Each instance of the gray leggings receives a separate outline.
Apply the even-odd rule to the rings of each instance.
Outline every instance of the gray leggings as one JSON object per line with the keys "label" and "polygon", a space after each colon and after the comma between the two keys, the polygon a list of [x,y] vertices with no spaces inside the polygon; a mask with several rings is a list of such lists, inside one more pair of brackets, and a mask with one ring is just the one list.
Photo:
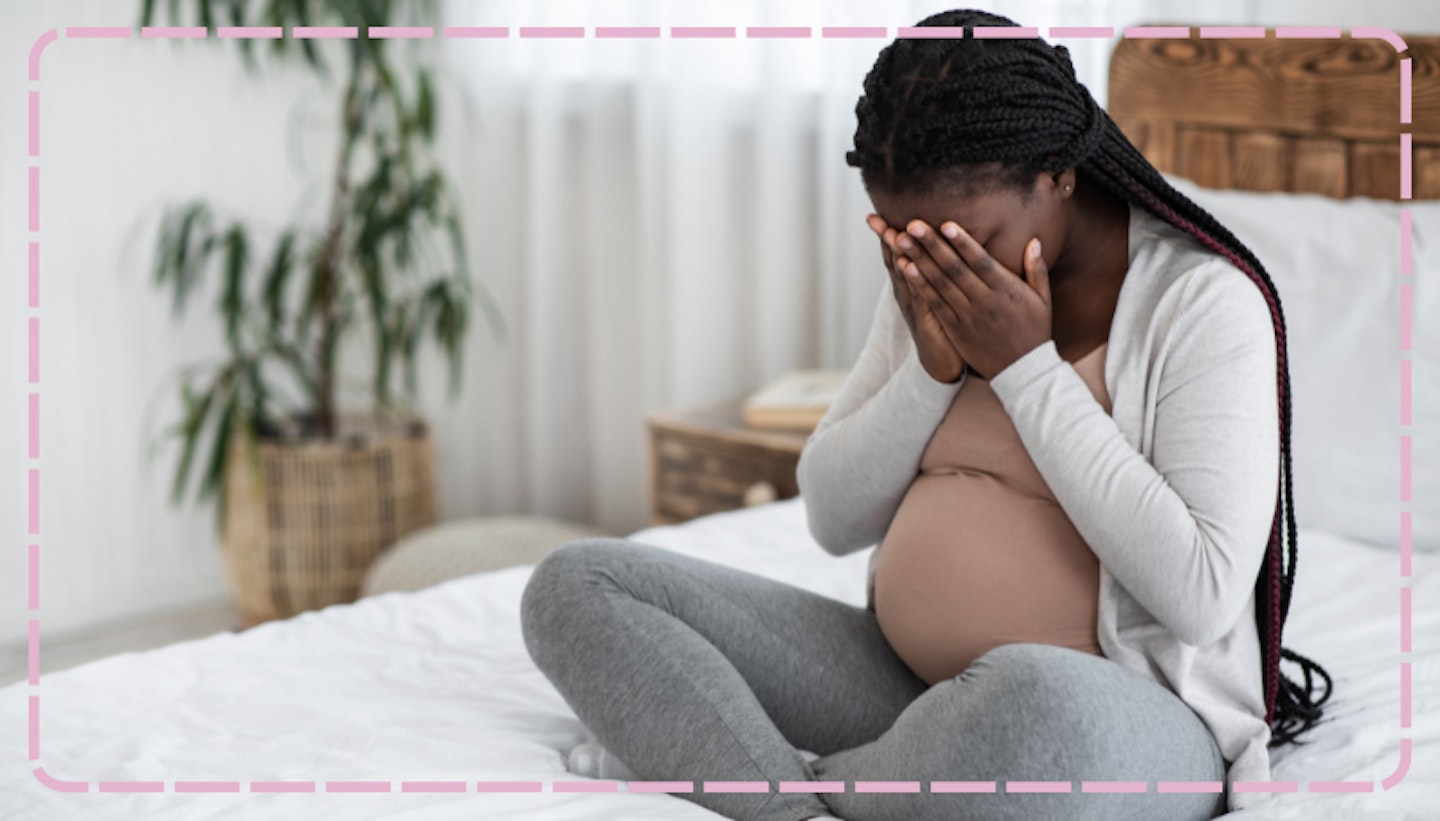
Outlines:
{"label": "gray leggings", "polygon": [[[915,819],[1161,819],[1207,821],[1224,813],[1225,793],[1157,793],[1155,781],[1224,781],[1226,765],[1210,732],[1188,706],[1164,686],[1099,656],[1045,644],[1011,644],[995,648],[954,678],[929,686],[908,668],[882,636],[874,612],[759,575],[623,538],[591,538],[564,544],[539,561],[521,599],[523,635],[530,656],[600,743],[645,780],[694,781],[694,793],[673,793],[731,819],[794,821],[828,813],[852,821]],[[1149,781],[1147,793],[1082,793],[1081,781]],[[930,792],[930,781],[997,781],[994,793]],[[705,781],[770,781],[769,793],[704,792]],[[855,781],[919,781],[919,793],[855,792]],[[844,793],[779,792],[779,781],[842,781]],[[1007,792],[1007,781],[1070,781],[1071,793]],[[807,763],[799,749],[822,756]]]}

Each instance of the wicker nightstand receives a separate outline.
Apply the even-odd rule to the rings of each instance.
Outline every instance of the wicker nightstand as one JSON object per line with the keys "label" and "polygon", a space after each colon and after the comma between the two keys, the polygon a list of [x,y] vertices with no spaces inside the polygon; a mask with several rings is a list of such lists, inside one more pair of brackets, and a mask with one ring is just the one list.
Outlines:
{"label": "wicker nightstand", "polygon": [[652,497],[652,521],[654,525],[675,524],[704,515],[798,496],[795,467],[810,433],[760,430],[744,427],[741,418],[741,398],[693,408],[653,412],[648,418]]}

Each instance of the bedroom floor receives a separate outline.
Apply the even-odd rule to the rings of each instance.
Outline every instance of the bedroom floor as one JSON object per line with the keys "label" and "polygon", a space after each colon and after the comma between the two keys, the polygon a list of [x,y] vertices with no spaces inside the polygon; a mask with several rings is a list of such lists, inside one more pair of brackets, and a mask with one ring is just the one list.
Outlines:
{"label": "bedroom floor", "polygon": [[[97,659],[120,653],[142,651],[182,641],[205,637],[218,632],[235,630],[237,626],[233,605],[228,598],[165,613],[128,620],[107,627],[47,639],[42,633],[41,647],[41,675],[73,667]],[[27,645],[21,642],[0,645],[0,687],[27,679],[28,667]]]}

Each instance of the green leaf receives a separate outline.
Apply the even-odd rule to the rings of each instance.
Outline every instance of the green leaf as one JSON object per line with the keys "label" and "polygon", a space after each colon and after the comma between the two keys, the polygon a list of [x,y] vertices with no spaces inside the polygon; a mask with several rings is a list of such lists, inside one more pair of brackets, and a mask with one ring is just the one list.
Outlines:
{"label": "green leaf", "polygon": [[[245,13],[248,0],[227,0],[229,15],[230,25],[236,27],[242,27],[246,25]],[[236,42],[241,51],[247,72],[253,75],[257,68],[254,55],[254,38],[241,38]]]}
{"label": "green leaf", "polygon": [[155,249],[155,258],[153,269],[152,284],[158,288],[164,285],[171,272],[174,253],[175,218],[172,209],[166,209],[162,216]]}
{"label": "green leaf", "polygon": [[325,285],[327,278],[325,254],[325,247],[323,243],[316,245],[309,261],[308,269],[310,278],[307,284],[305,298],[300,316],[299,329],[302,333],[296,335],[303,336],[303,330],[308,329],[310,322],[318,317],[324,297]]}
{"label": "green leaf", "polygon": [[160,448],[165,442],[180,435],[184,425],[180,423],[175,423],[164,428],[152,439],[146,452],[146,459],[152,462]]}
{"label": "green leaf", "polygon": [[264,10],[261,14],[261,18],[264,24],[270,26],[283,25],[286,19],[286,14],[289,4],[286,0],[269,0]]}
{"label": "green leaf", "polygon": [[381,204],[390,191],[390,177],[391,157],[385,156],[379,160],[375,174],[362,185],[353,203],[352,218],[358,223],[353,250],[360,264],[375,267],[380,267],[380,247],[389,229],[388,210]]}
{"label": "green leaf", "polygon": [[225,321],[227,339],[233,350],[238,350],[240,343],[238,332],[245,305],[244,281],[246,265],[248,257],[248,244],[244,230],[237,222],[225,234],[226,254],[226,279],[220,307]]}
{"label": "green leaf", "polygon": [[183,495],[200,432],[207,417],[218,388],[214,384],[196,403],[190,390],[188,377],[182,389],[182,400],[186,407],[186,415],[181,423],[184,440],[184,446],[173,485],[171,497],[173,503],[178,503]]}
{"label": "green leaf", "polygon": [[377,55],[373,68],[380,83],[376,89],[377,93],[382,91],[388,96],[399,131],[399,142],[401,146],[408,142],[411,124],[406,114],[406,106],[398,83],[393,72],[387,63]]}
{"label": "green leaf", "polygon": [[326,67],[322,65],[321,61],[314,46],[314,40],[310,39],[304,39],[299,41],[305,58],[308,64],[322,76],[328,79],[328,71]]}
{"label": "green leaf", "polygon": [[462,227],[459,221],[459,215],[452,211],[445,217],[445,227],[449,236],[455,264],[460,271],[468,268],[468,262]]}
{"label": "green leaf", "polygon": [[178,313],[184,306],[188,289],[188,273],[187,262],[189,255],[189,246],[191,230],[198,216],[198,211],[192,207],[183,211],[177,233],[174,238],[174,255],[173,260],[175,281],[174,282],[175,289],[174,312]]}
{"label": "green leaf", "polygon": [[416,393],[417,385],[415,356],[423,331],[427,324],[427,314],[431,311],[429,298],[422,296],[415,308],[413,315],[407,317],[408,322],[401,340],[402,357],[404,362],[407,391],[412,396]]}
{"label": "green leaf", "polygon": [[395,159],[390,153],[383,153],[378,158],[374,171],[356,190],[352,203],[351,211],[360,219],[364,219],[378,209],[381,201],[391,193],[392,175]]}
{"label": "green leaf", "polygon": [[[329,71],[317,51],[314,40],[308,38],[298,40],[307,63],[323,78],[329,79]],[[309,6],[309,0],[296,0],[290,8],[294,15],[294,24],[305,27],[313,26],[311,12]]]}
{"label": "green leaf", "polygon": [[155,4],[155,0],[144,0],[141,13],[140,24],[142,27],[151,25],[152,23]]}
{"label": "green leaf", "polygon": [[271,346],[275,353],[279,355],[282,362],[289,366],[312,402],[317,398],[317,389],[311,367],[299,349],[293,345],[279,340],[273,340]]}
{"label": "green leaf", "polygon": [[278,327],[283,320],[284,296],[292,267],[296,230],[292,228],[285,231],[281,236],[271,260],[262,288],[262,297],[271,327]]}
{"label": "green leaf", "polygon": [[463,355],[463,347],[457,346],[449,352],[450,369],[449,395],[452,400],[457,397],[460,389],[462,373]]}
{"label": "green leaf", "polygon": [[[288,14],[290,6],[289,0],[270,0],[261,17],[263,25],[285,27],[288,21]],[[289,31],[282,31],[282,37],[270,39],[271,53],[281,57],[287,53],[293,41]]]}
{"label": "green leaf", "polygon": [[385,21],[391,19],[390,3],[383,0],[363,0],[363,6],[366,23],[378,25],[383,25]]}
{"label": "green leaf", "polygon": [[200,272],[214,244],[209,228],[211,213],[207,205],[202,202],[196,202],[183,209],[177,233],[172,238],[174,243],[172,260],[175,291],[174,312],[178,313],[184,307],[189,293],[199,279]]}
{"label": "green leaf", "polygon": [[383,315],[376,319],[375,326],[377,336],[376,345],[376,371],[373,383],[374,396],[378,404],[383,406],[389,403],[389,379],[391,368],[391,360],[393,351],[392,332],[390,325]]}
{"label": "green leaf", "polygon": [[428,71],[420,67],[418,74],[418,91],[415,115],[415,122],[419,131],[428,143],[433,142],[435,118],[432,88]]}
{"label": "green leaf", "polygon": [[265,407],[269,394],[267,387],[262,377],[262,357],[254,356],[249,358],[246,368],[247,385],[250,392],[251,405],[248,416],[251,421],[258,423],[267,417]]}
{"label": "green leaf", "polygon": [[227,508],[224,487],[225,474],[229,459],[229,446],[239,403],[239,398],[232,393],[227,396],[227,402],[214,439],[210,461],[202,488],[202,498],[215,497],[216,507],[216,528],[217,536],[223,536]]}
{"label": "green leaf", "polygon": [[412,252],[412,239],[414,232],[410,230],[406,230],[408,226],[397,220],[394,245],[396,263],[400,273],[410,269],[413,257]]}
{"label": "green leaf", "polygon": [[249,469],[247,473],[251,480],[251,486],[252,492],[263,495],[265,487],[265,478],[261,468],[258,443],[259,436],[255,419],[251,418],[246,420],[244,431],[244,443]]}
{"label": "green leaf", "polygon": [[448,280],[441,280],[438,284],[436,300],[438,307],[434,329],[435,338],[447,355],[450,363],[450,392],[452,399],[458,389],[463,339],[468,313],[463,302],[457,300],[451,290]]}

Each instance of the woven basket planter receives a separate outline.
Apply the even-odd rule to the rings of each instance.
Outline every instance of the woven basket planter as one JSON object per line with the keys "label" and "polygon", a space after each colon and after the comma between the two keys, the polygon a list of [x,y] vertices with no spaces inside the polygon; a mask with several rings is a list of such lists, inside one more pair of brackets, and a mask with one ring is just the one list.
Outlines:
{"label": "woven basket planter", "polygon": [[334,604],[356,601],[366,571],[381,552],[406,534],[436,522],[436,506],[433,452],[427,424],[413,417],[382,425],[366,415],[344,414],[337,417],[338,435],[327,439],[263,439],[257,442],[260,471],[253,473],[242,437],[233,440],[226,478],[227,512],[221,541],[226,571],[244,628]]}

